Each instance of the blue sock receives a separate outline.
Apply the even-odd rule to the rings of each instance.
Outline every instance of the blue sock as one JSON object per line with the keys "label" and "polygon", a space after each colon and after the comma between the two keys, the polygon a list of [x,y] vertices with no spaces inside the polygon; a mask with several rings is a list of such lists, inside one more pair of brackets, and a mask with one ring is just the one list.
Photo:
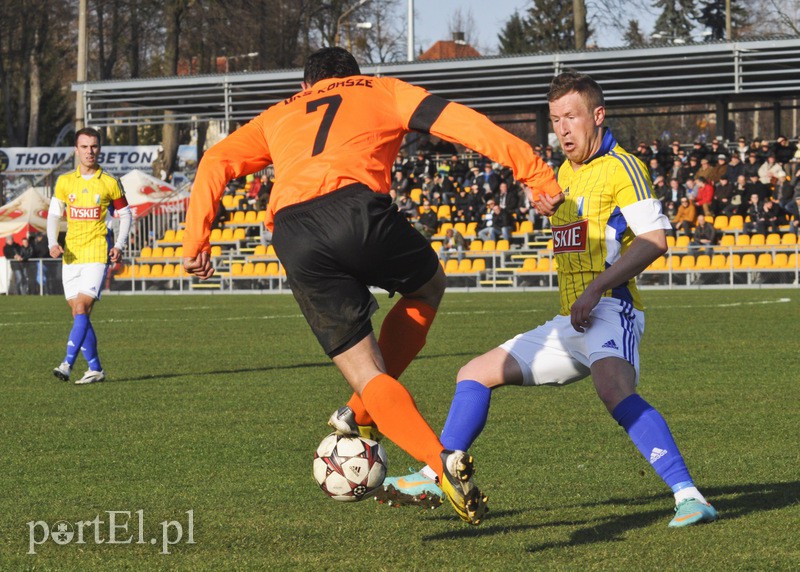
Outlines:
{"label": "blue sock", "polygon": [[88,325],[83,343],[80,349],[89,365],[89,369],[95,371],[102,371],[97,348],[97,338],[91,323],[88,319]]}
{"label": "blue sock", "polygon": [[72,368],[74,365],[81,347],[84,341],[89,323],[89,316],[85,314],[76,314],[74,318],[73,326],[70,332],[68,340],[65,360]]}
{"label": "blue sock", "polygon": [[441,436],[441,443],[446,449],[467,451],[484,427],[488,416],[491,394],[491,390],[478,382],[471,380],[465,380],[457,383],[454,397]]}
{"label": "blue sock", "polygon": [[664,418],[638,394],[632,394],[617,405],[611,415],[627,433],[633,442],[642,454],[650,463],[656,472],[675,493],[681,488],[694,486],[688,470]]}

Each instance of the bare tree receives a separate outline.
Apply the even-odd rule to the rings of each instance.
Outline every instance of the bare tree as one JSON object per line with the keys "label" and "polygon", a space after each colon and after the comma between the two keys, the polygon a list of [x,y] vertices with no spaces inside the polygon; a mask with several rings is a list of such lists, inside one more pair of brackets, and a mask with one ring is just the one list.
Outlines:
{"label": "bare tree", "polygon": [[448,23],[449,40],[455,38],[457,34],[467,44],[475,48],[480,52],[485,52],[486,48],[480,45],[478,39],[477,25],[470,8],[463,12],[461,8],[455,8]]}

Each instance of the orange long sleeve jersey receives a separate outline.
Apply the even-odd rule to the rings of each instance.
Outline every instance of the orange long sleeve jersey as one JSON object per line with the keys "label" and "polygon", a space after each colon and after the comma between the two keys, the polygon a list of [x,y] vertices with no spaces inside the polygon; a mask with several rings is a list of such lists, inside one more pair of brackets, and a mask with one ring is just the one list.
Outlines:
{"label": "orange long sleeve jersey", "polygon": [[531,188],[536,197],[541,191],[554,196],[561,191],[551,169],[532,150],[528,144],[492,123],[483,115],[462,105],[432,95],[423,89],[391,77],[352,76],[323,80],[270,108],[208,150],[200,163],[191,195],[185,230],[184,255],[192,258],[209,247],[210,228],[226,185],[231,179],[259,171],[270,164],[274,164],[275,180],[269,202],[266,223],[271,230],[275,213],[288,206],[307,201],[353,183],[361,183],[377,192],[388,193],[391,181],[391,169],[405,134],[412,130],[428,133],[449,141],[461,144],[512,169],[515,177]]}

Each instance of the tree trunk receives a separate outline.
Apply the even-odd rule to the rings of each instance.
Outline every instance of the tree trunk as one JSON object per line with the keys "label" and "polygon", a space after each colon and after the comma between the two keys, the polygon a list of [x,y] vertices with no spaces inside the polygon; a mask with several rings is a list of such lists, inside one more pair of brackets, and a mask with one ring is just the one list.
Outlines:
{"label": "tree trunk", "polygon": [[[39,59],[38,49],[31,51],[30,58],[30,99],[29,120],[27,138],[27,146],[32,147],[38,145],[39,117],[41,102],[41,69]],[[35,44],[39,44],[38,36],[35,40]]]}
{"label": "tree trunk", "polygon": [[586,35],[587,29],[585,0],[573,0],[574,26],[575,49],[580,51],[586,49]]}

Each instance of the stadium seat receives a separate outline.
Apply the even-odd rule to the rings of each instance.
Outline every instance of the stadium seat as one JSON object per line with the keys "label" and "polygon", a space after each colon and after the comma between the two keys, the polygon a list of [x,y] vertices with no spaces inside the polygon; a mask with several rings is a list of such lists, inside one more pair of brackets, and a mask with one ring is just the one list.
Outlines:
{"label": "stadium seat", "polygon": [[472,272],[482,272],[486,270],[486,263],[485,259],[481,258],[477,258],[472,261]]}
{"label": "stadium seat", "polygon": [[737,254],[731,254],[727,259],[727,263],[726,265],[728,268],[739,269],[741,268],[741,255]]}
{"label": "stadium seat", "polygon": [[221,240],[222,236],[222,230],[218,228],[211,230],[210,236],[209,238],[210,242],[217,242]]}
{"label": "stadium seat", "polygon": [[234,276],[240,276],[242,275],[243,265],[242,263],[233,263],[231,266],[231,275]]}
{"label": "stadium seat", "polygon": [[230,220],[231,224],[243,224],[245,221],[245,212],[243,211],[238,211],[234,212]]}
{"label": "stadium seat", "polygon": [[179,271],[180,264],[175,264],[169,263],[164,265],[163,272],[163,276],[171,278],[178,275]]}
{"label": "stadium seat", "polygon": [[786,268],[788,264],[788,254],[784,252],[776,253],[773,262],[773,268]]}
{"label": "stadium seat", "polygon": [[729,218],[727,230],[732,231],[742,231],[744,227],[744,220],[742,215],[733,215]]}
{"label": "stadium seat", "polygon": [[554,247],[554,243],[552,238],[547,241],[544,251],[552,252]]}
{"label": "stadium seat", "polygon": [[464,258],[459,262],[458,267],[458,273],[470,273],[472,270],[472,261],[468,258]]}
{"label": "stadium seat", "polygon": [[277,262],[269,262],[267,265],[266,271],[266,275],[269,276],[277,276],[279,272],[279,266]]}
{"label": "stadium seat", "polygon": [[250,262],[245,262],[242,268],[242,276],[253,276],[254,274],[254,270],[255,266],[254,263]]}
{"label": "stadium seat", "polygon": [[681,268],[681,262],[680,257],[676,255],[672,255],[670,258],[669,263],[670,268],[674,271],[679,271]]}
{"label": "stadium seat", "polygon": [[477,222],[471,222],[467,224],[467,225],[465,233],[464,232],[465,236],[473,236],[476,234],[477,230]]}
{"label": "stadium seat", "polygon": [[763,246],[765,243],[765,239],[766,239],[765,235],[761,234],[755,234],[750,237],[750,246]]}
{"label": "stadium seat", "polygon": [[781,244],[781,235],[777,233],[769,233],[766,238],[765,244],[769,246],[776,246]]}
{"label": "stadium seat", "polygon": [[728,263],[725,255],[721,254],[714,254],[710,265],[711,269],[721,269],[728,268]]}
{"label": "stadium seat", "polygon": [[739,267],[743,269],[750,269],[756,267],[756,258],[754,253],[748,253],[743,255],[740,262]]}
{"label": "stadium seat", "polygon": [[734,246],[735,244],[735,238],[734,236],[730,234],[726,234],[721,237],[720,242],[720,246],[729,247]]}
{"label": "stadium seat", "polygon": [[258,211],[256,215],[256,222],[258,223],[262,223],[265,221],[266,217],[266,212],[267,211],[263,210],[262,211]]}
{"label": "stadium seat", "polygon": [[180,258],[183,256],[183,246],[179,246],[177,247],[176,247],[174,252],[174,256]]}
{"label": "stadium seat", "polygon": [[773,262],[771,253],[760,253],[755,266],[758,268],[772,268]]}
{"label": "stadium seat", "polygon": [[235,209],[234,204],[234,197],[231,195],[223,195],[222,199],[222,203],[225,208],[229,210]]}
{"label": "stadium seat", "polygon": [[685,250],[688,246],[691,238],[687,235],[682,235],[676,238],[675,248]]}
{"label": "stadium seat", "polygon": [[414,203],[420,204],[421,200],[422,192],[423,192],[421,188],[414,188],[410,191],[409,195],[411,199]]}
{"label": "stadium seat", "polygon": [[158,246],[152,248],[151,258],[162,258],[163,256],[163,248]]}
{"label": "stadium seat", "polygon": [[473,239],[470,243],[469,251],[472,252],[477,252],[481,251],[483,246],[483,242],[479,239]]}
{"label": "stadium seat", "polygon": [[234,229],[230,228],[225,228],[224,230],[223,228],[221,235],[220,240],[225,241],[229,241],[233,240]]}
{"label": "stadium seat", "polygon": [[167,247],[163,247],[163,257],[166,258],[174,258],[175,254],[174,255],[175,250],[174,247],[169,246]]}
{"label": "stadium seat", "polygon": [[152,255],[152,249],[150,246],[146,246],[141,249],[140,256],[142,258],[150,258]]}
{"label": "stadium seat", "polygon": [[671,248],[675,247],[676,241],[675,237],[667,234],[666,238],[667,248]]}
{"label": "stadium seat", "polygon": [[458,272],[459,263],[457,259],[450,258],[445,264],[444,270],[446,274],[450,274]]}
{"label": "stadium seat", "polygon": [[738,247],[749,247],[751,242],[751,237],[746,234],[740,234],[736,237],[735,244]]}
{"label": "stadium seat", "polygon": [[496,249],[496,244],[495,240],[487,240],[483,242],[483,245],[481,249],[483,251],[495,251]]}
{"label": "stadium seat", "polygon": [[133,274],[135,278],[146,278],[150,276],[151,269],[149,264],[143,264],[136,266]]}
{"label": "stadium seat", "polygon": [[430,244],[432,249],[437,253],[441,250],[443,242],[439,241],[432,241]]}
{"label": "stadium seat", "polygon": [[536,267],[536,272],[548,273],[555,268],[550,257],[543,257],[538,259]]}
{"label": "stadium seat", "polygon": [[497,241],[496,246],[496,250],[499,251],[508,251],[510,248],[510,244],[508,240],[505,239],[501,239]]}
{"label": "stadium seat", "polygon": [[244,219],[244,223],[249,224],[255,224],[257,221],[257,215],[256,211],[246,211],[245,214]]}
{"label": "stadium seat", "polygon": [[456,222],[453,227],[455,231],[459,232],[463,235],[467,232],[467,227],[466,223],[462,222]]}
{"label": "stadium seat", "polygon": [[728,225],[729,217],[725,215],[719,215],[714,218],[713,226],[717,231],[723,232],[728,229]]}
{"label": "stadium seat", "polygon": [[151,266],[150,277],[154,278],[158,278],[162,276],[163,272],[163,266],[158,264],[156,264]]}
{"label": "stadium seat", "polygon": [[439,227],[437,234],[442,235],[444,235],[446,231],[454,226],[453,223],[447,222],[443,222]]}
{"label": "stadium seat", "polygon": [[797,253],[791,253],[788,257],[785,267],[785,268],[792,269],[797,269],[798,260]]}
{"label": "stadium seat", "polygon": [[253,270],[253,274],[257,276],[265,276],[267,272],[266,271],[266,263],[264,262],[260,262],[256,263]]}
{"label": "stadium seat", "polygon": [[788,246],[794,246],[797,242],[797,235],[790,233],[784,233],[781,238],[781,245]]}
{"label": "stadium seat", "polygon": [[276,257],[277,259],[277,255],[274,247],[272,244],[268,244],[270,245],[267,245],[266,255],[270,257]]}
{"label": "stadium seat", "polygon": [[245,228],[236,228],[233,232],[233,237],[232,235],[233,240],[240,241],[246,240],[246,232]]}
{"label": "stadium seat", "polygon": [[449,221],[451,217],[451,209],[449,205],[440,205],[437,210],[437,215],[439,219],[445,221]]}
{"label": "stadium seat", "polygon": [[175,238],[175,242],[183,242],[185,231],[184,229],[178,229],[180,230],[176,231]]}
{"label": "stadium seat", "polygon": [[164,235],[162,239],[163,242],[174,242],[175,240],[175,231],[172,229],[167,229],[164,234]]}
{"label": "stadium seat", "polygon": [[666,261],[666,257],[662,256],[653,261],[647,269],[647,270],[652,271],[661,271],[665,269],[667,264]]}
{"label": "stadium seat", "polygon": [[703,254],[697,256],[695,260],[695,268],[699,270],[703,270],[711,268],[711,258],[708,254]]}
{"label": "stadium seat", "polygon": [[255,247],[254,253],[253,255],[257,257],[264,256],[266,255],[267,248],[264,244],[260,244]]}
{"label": "stadium seat", "polygon": [[537,264],[537,259],[530,257],[532,258],[526,258],[523,262],[522,267],[518,269],[518,272],[535,272]]}
{"label": "stadium seat", "polygon": [[514,234],[528,234],[534,232],[533,223],[529,220],[526,219],[521,222],[517,230]]}
{"label": "stadium seat", "polygon": [[686,255],[681,258],[680,266],[680,270],[685,271],[693,270],[695,267],[695,260],[694,256],[690,255]]}
{"label": "stadium seat", "polygon": [[216,246],[212,245],[210,253],[211,258],[212,257],[218,257],[222,256],[222,250],[221,246],[216,245]]}

